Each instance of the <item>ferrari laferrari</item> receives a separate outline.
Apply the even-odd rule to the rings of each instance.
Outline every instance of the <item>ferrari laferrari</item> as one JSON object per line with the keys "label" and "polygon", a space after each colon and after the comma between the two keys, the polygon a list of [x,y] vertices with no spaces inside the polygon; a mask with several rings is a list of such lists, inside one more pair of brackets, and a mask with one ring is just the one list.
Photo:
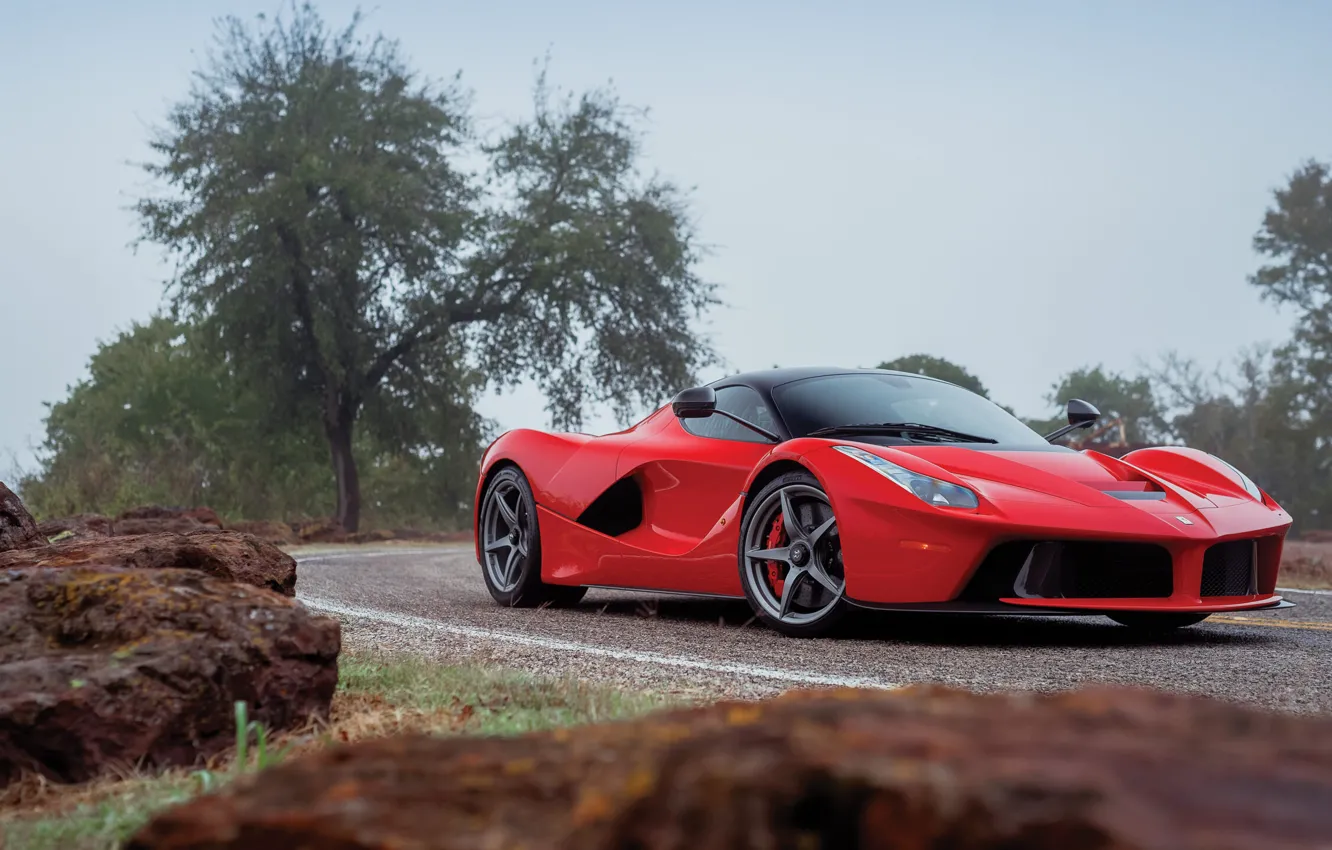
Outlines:
{"label": "ferrari laferrari", "polygon": [[483,454],[475,502],[476,555],[492,598],[505,606],[573,606],[593,586],[746,600],[760,620],[788,636],[824,635],[853,609],[1043,615],[1103,615],[1124,626],[1150,631],[1198,624],[1212,613],[1290,608],[1275,589],[1289,515],[1245,474],[1210,453],[1176,445],[1142,448],[1119,457],[1060,444],[1065,435],[1096,423],[1100,413],[1086,400],[1067,401],[1067,425],[1043,436],[993,402],[958,385],[916,374],[870,369],[786,368],[739,374],[686,390],[627,430],[599,436],[517,428],[498,437]]}

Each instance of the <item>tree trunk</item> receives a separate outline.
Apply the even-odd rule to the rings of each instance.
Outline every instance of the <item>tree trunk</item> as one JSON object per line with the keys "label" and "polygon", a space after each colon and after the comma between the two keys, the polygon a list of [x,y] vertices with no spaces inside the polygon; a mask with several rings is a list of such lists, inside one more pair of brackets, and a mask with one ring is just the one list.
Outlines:
{"label": "tree trunk", "polygon": [[361,507],[361,497],[358,473],[352,447],[355,415],[344,411],[338,411],[330,422],[326,419],[325,425],[337,487],[337,498],[336,521],[345,532],[352,533],[358,531]]}

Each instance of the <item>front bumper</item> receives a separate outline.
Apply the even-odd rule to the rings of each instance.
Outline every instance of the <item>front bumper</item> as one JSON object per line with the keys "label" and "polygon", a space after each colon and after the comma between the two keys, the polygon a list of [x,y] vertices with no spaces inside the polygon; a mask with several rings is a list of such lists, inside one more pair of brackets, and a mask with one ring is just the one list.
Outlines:
{"label": "front bumper", "polygon": [[[847,572],[847,598],[860,606],[901,610],[955,610],[979,613],[1086,613],[1112,611],[1217,612],[1291,607],[1275,591],[1284,538],[1291,521],[1287,514],[1256,502],[1192,511],[1162,502],[1098,507],[1028,503],[1005,504],[987,514],[887,505],[880,499],[849,497],[835,503]],[[1017,581],[1022,556],[994,581],[983,581],[995,553],[1006,546],[1017,549],[1038,543],[1073,544],[1083,547],[1126,545],[1164,550],[1166,579],[1139,593],[1117,593],[1114,582],[1085,594],[1067,586]],[[1250,579],[1239,586],[1215,582],[1215,546],[1249,540],[1253,549]],[[1100,559],[1105,570],[1115,569],[1113,559]]]}

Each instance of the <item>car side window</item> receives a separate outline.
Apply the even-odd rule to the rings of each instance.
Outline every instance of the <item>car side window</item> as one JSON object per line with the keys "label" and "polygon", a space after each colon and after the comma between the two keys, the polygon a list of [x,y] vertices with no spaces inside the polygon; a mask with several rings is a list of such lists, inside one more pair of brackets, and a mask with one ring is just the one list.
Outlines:
{"label": "car side window", "polygon": [[[716,391],[717,409],[730,413],[769,431],[776,432],[777,426],[770,411],[757,391],[745,386],[722,387]],[[714,415],[706,418],[682,420],[681,424],[687,431],[698,436],[735,441],[765,443],[769,441],[763,436],[726,417]]]}

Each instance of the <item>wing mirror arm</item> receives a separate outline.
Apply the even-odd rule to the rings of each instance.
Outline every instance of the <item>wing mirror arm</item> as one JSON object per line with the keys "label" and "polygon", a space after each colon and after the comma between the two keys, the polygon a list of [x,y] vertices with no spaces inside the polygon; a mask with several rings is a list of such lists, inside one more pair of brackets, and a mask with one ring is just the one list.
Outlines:
{"label": "wing mirror arm", "polygon": [[719,415],[729,419],[768,439],[774,443],[779,443],[783,440],[778,436],[738,416],[725,411],[718,410],[714,410],[712,415]]}
{"label": "wing mirror arm", "polygon": [[1094,424],[1101,414],[1094,405],[1080,399],[1071,399],[1067,404],[1067,414],[1068,424],[1046,435],[1044,439],[1051,443],[1073,431],[1089,427]]}
{"label": "wing mirror arm", "polygon": [[680,392],[672,401],[672,411],[678,419],[705,418],[714,415],[719,415],[729,419],[764,437],[774,443],[782,443],[782,438],[733,414],[716,408],[716,395],[713,388],[705,386],[687,389]]}

